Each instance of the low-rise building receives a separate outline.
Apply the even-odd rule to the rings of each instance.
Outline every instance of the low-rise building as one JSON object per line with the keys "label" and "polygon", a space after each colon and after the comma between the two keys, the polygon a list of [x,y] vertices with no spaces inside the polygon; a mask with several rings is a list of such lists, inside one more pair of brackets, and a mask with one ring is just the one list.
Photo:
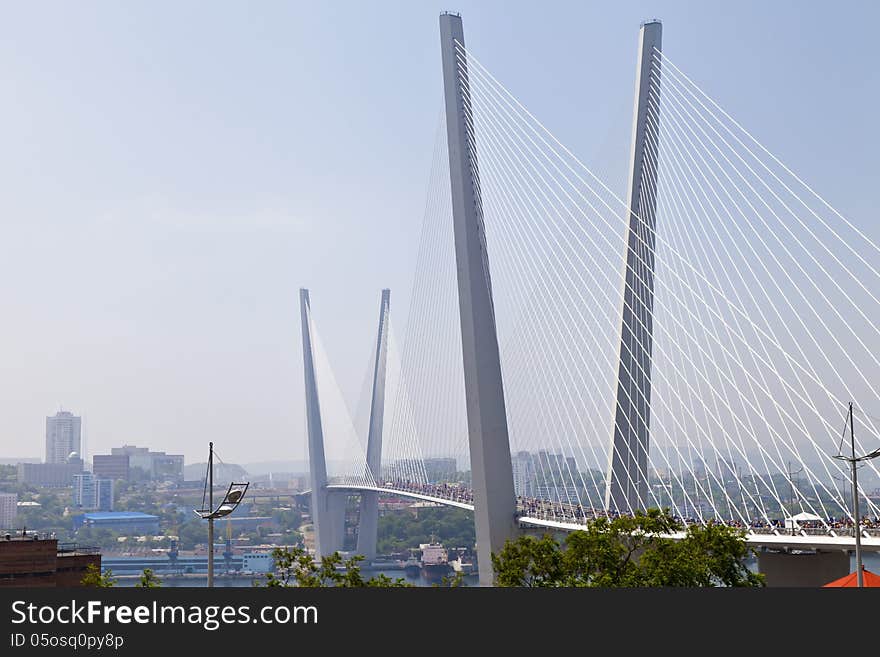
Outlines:
{"label": "low-rise building", "polygon": [[101,528],[128,534],[147,534],[154,535],[159,533],[159,518],[154,515],[137,512],[94,512],[73,516],[73,528],[77,531],[80,527]]}
{"label": "low-rise building", "polygon": [[125,445],[118,448],[111,448],[111,456],[127,456],[129,460],[129,475],[132,479],[136,476],[152,480],[166,481],[183,481],[184,455],[167,454],[164,452],[154,452],[145,447],[138,447],[131,445]]}
{"label": "low-rise building", "polygon": [[229,516],[224,520],[229,522],[232,528],[236,531],[249,531],[258,529],[260,527],[273,528],[277,528],[277,522],[270,516],[236,516]]}
{"label": "low-rise building", "polygon": [[73,462],[63,463],[19,463],[17,467],[18,482],[38,487],[55,488],[64,488],[72,485],[74,475],[83,473],[83,465],[80,459],[75,458]]}
{"label": "low-rise building", "polygon": [[33,588],[81,586],[82,578],[86,575],[88,566],[93,565],[101,570],[101,554],[97,548],[80,546],[72,543],[58,543],[57,539],[29,533],[24,535],[7,533],[0,536],[0,587],[24,587]]}

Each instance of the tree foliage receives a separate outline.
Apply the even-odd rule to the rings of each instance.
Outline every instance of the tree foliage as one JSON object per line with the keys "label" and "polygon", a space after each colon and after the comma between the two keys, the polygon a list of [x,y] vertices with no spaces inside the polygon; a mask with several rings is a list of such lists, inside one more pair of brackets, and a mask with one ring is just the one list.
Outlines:
{"label": "tree foliage", "polygon": [[600,518],[589,523],[584,530],[570,533],[561,544],[549,535],[538,538],[524,536],[508,541],[500,552],[491,556],[498,585],[521,587],[658,587],[763,586],[764,576],[750,571],[744,562],[754,551],[745,543],[743,531],[720,524],[692,525],[687,528],[682,539],[674,540],[670,533],[684,530],[667,512],[651,509],[646,512],[612,519]]}
{"label": "tree foliage", "polygon": [[436,588],[447,587],[451,588],[466,587],[467,585],[464,574],[465,573],[459,572],[455,572],[451,577],[444,575],[439,583],[434,583],[432,586]]}
{"label": "tree foliage", "polygon": [[98,587],[102,588],[111,587],[116,584],[116,580],[112,575],[112,571],[108,568],[103,574],[99,567],[94,564],[88,564],[86,568],[86,573],[81,580],[81,585],[85,587]]}
{"label": "tree foliage", "polygon": [[378,525],[377,548],[380,554],[388,554],[404,551],[434,539],[448,546],[473,548],[475,541],[475,530],[473,512],[451,508],[423,508],[418,510],[417,517],[406,511],[387,513],[379,517]]}
{"label": "tree foliage", "polygon": [[150,569],[148,568],[143,570],[141,577],[135,587],[148,588],[155,588],[161,586],[161,579]]}
{"label": "tree foliage", "polygon": [[319,563],[301,546],[274,549],[272,553],[278,575],[270,573],[266,575],[266,587],[408,587],[412,586],[402,578],[392,579],[383,573],[364,580],[359,564],[365,557],[357,555],[345,560],[338,552],[321,558]]}

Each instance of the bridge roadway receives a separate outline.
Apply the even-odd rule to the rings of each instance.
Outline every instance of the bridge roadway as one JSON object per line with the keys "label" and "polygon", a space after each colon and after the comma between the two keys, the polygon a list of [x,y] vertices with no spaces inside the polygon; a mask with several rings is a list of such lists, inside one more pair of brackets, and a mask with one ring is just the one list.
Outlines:
{"label": "bridge roadway", "polygon": [[[766,528],[748,528],[745,539],[749,546],[774,549],[835,550],[855,550],[855,536],[840,535],[834,530],[811,530],[801,529],[798,534],[793,535],[778,529]],[[444,497],[409,489],[379,486],[342,484],[329,484],[327,490],[372,491],[382,494],[405,497],[473,511],[472,502]],[[518,502],[518,522],[521,527],[538,529],[543,528],[566,532],[582,530],[588,517],[580,521],[551,519],[525,515],[522,504]],[[862,533],[861,550],[880,552],[880,535]],[[668,535],[674,540],[679,540],[685,537],[685,532],[675,532]],[[465,498],[470,496],[470,490],[451,488],[462,491],[460,497]]]}

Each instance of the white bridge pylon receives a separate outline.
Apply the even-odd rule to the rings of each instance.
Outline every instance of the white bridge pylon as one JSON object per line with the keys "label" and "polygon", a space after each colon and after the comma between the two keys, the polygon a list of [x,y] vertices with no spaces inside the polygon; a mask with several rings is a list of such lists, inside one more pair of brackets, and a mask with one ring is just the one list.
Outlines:
{"label": "white bridge pylon", "polygon": [[355,490],[361,495],[356,552],[369,560],[375,557],[378,514],[378,494],[381,490],[380,481],[427,483],[423,457],[420,450],[411,407],[402,382],[399,352],[391,323],[390,300],[391,290],[382,290],[377,334],[370,358],[367,415],[362,422],[355,423],[336,379],[313,318],[308,290],[302,289],[301,297],[303,354],[311,492],[318,555],[325,556],[344,549],[344,517],[347,494]]}
{"label": "white bridge pylon", "polygon": [[[387,316],[371,360],[370,420],[355,432],[317,337],[308,339],[309,446],[315,448],[313,479],[334,496],[346,489],[367,491],[361,510],[367,528],[357,549],[370,551],[371,494],[391,492],[474,505],[481,563],[517,523],[569,529],[596,515],[629,514],[647,507],[668,508],[684,525],[723,522],[748,529],[751,535],[788,536],[800,518],[799,534],[852,542],[852,475],[839,459],[848,403],[854,402],[854,452],[867,455],[880,444],[880,321],[880,235],[843,216],[731,116],[659,48],[659,23],[642,25],[629,187],[615,190],[591,171],[465,47],[459,16],[441,16],[445,103],[437,136],[413,291],[401,350]],[[867,488],[880,479],[879,461],[865,461],[856,494],[870,522],[858,531],[867,539],[880,532],[880,507]],[[377,388],[379,360],[384,362],[383,390]],[[447,480],[436,474],[440,465],[455,472]]]}
{"label": "white bridge pylon", "polygon": [[350,413],[333,374],[331,366],[315,327],[308,290],[300,289],[300,296],[305,396],[306,402],[307,435],[311,491],[311,509],[315,538],[315,550],[318,557],[326,556],[343,549],[346,492],[329,490],[328,485],[376,486],[368,465],[364,448],[356,434]]}

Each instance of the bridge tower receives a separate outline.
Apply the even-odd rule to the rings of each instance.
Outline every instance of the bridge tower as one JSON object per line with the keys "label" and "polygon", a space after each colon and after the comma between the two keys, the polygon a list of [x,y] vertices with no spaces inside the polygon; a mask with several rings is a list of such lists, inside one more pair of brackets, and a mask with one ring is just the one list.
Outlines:
{"label": "bridge tower", "polygon": [[649,156],[656,162],[656,143],[649,143],[646,138],[649,94],[653,86],[655,95],[659,87],[660,65],[654,53],[661,51],[662,27],[660,21],[652,20],[642,24],[640,30],[627,200],[628,228],[627,251],[623,269],[622,318],[620,338],[620,355],[615,416],[610,449],[605,504],[607,509],[626,512],[646,508],[648,485],[647,459],[649,442],[653,295],[656,195],[657,178],[655,168],[645,166]]}
{"label": "bridge tower", "polygon": [[[388,329],[387,325],[390,311],[390,289],[383,289],[381,295],[379,319],[376,347],[376,356],[374,365],[367,452],[367,464],[374,481],[380,486],[383,420],[385,401],[385,381],[387,354]],[[368,562],[376,557],[378,511],[378,491],[362,491],[361,496],[357,545],[357,554],[363,555]]]}
{"label": "bridge tower", "polygon": [[304,373],[311,493],[311,513],[315,536],[315,546],[318,558],[330,555],[335,551],[343,549],[346,495],[341,492],[331,492],[327,490],[328,481],[325,457],[320,403],[314,365],[312,337],[312,325],[309,293],[308,289],[300,289]]}
{"label": "bridge tower", "polygon": [[481,585],[491,585],[494,580],[491,553],[500,551],[506,540],[516,534],[516,506],[503,386],[482,210],[475,143],[467,136],[465,107],[471,107],[462,20],[459,15],[445,13],[440,16],[441,47],[457,273],[469,443],[475,513],[476,538]]}

